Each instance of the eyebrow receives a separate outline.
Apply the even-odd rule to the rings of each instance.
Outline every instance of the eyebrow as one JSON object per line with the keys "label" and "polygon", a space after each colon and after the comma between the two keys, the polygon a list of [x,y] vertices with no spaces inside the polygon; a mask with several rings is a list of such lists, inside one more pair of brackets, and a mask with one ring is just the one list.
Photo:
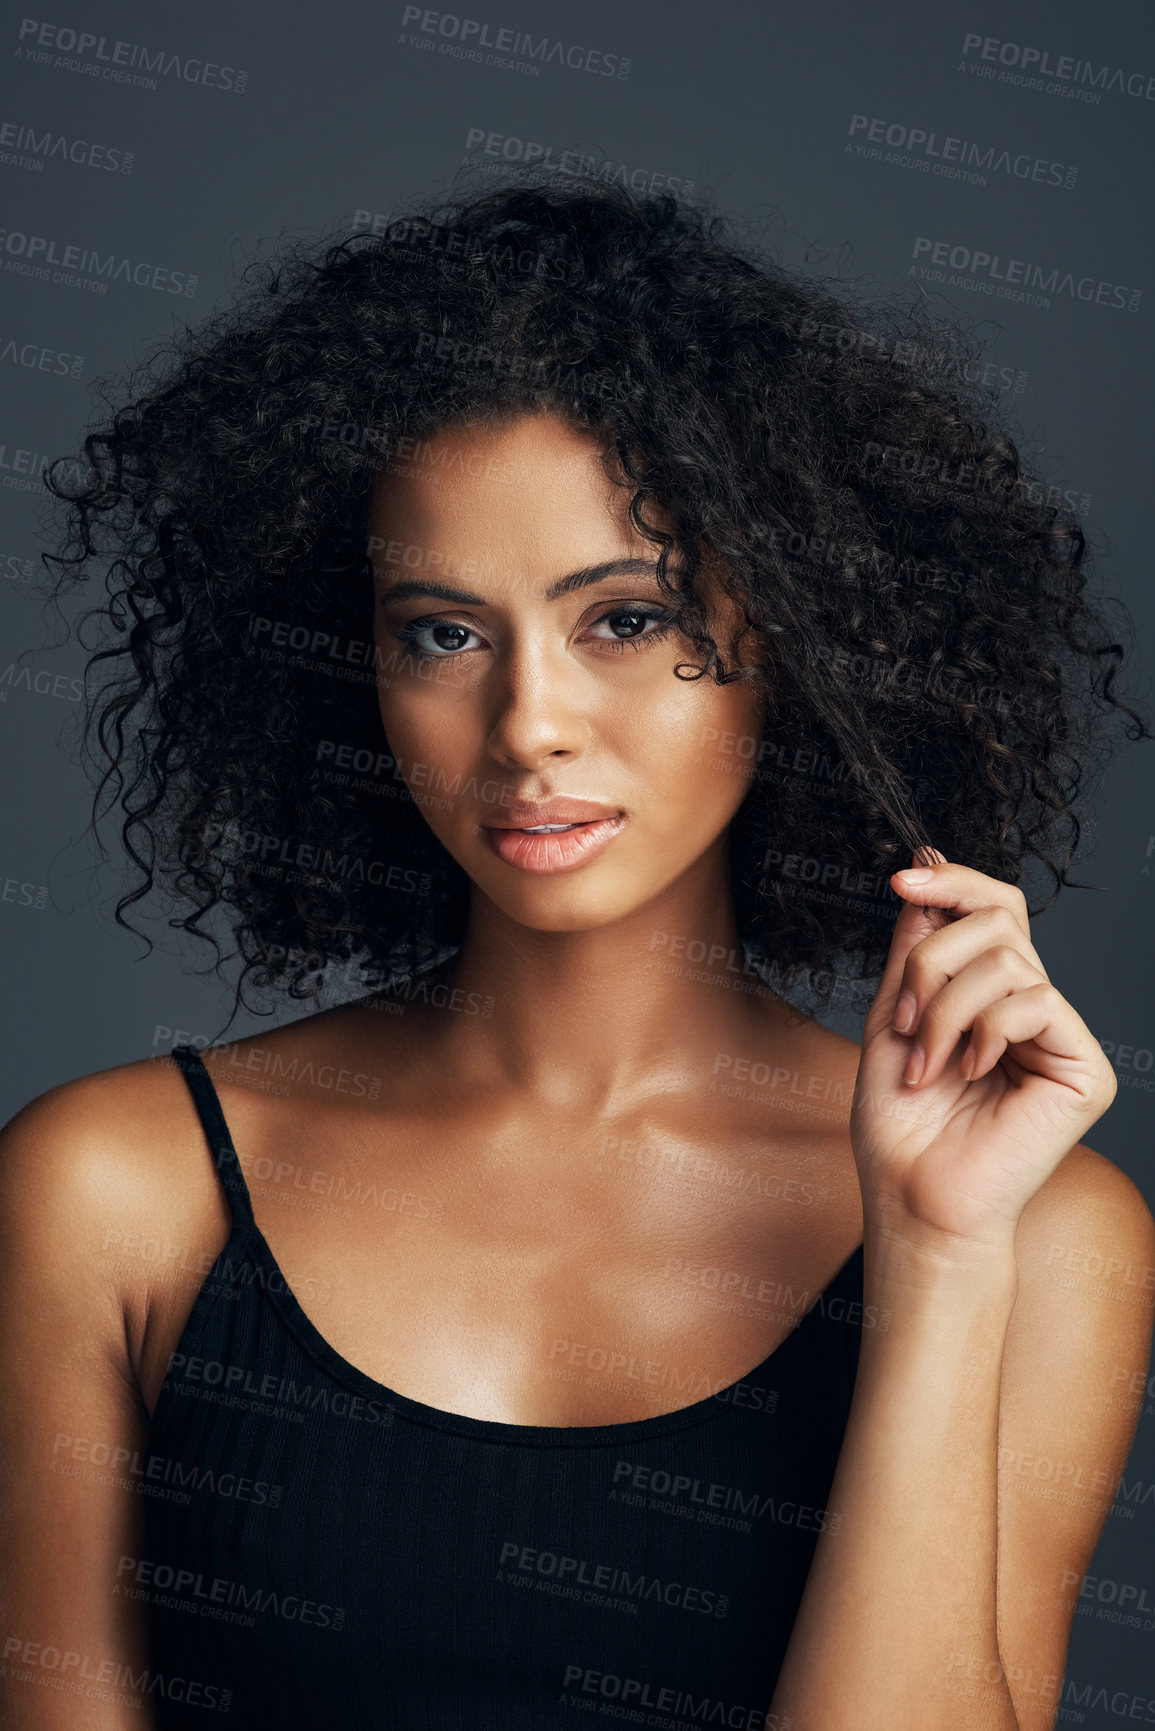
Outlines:
{"label": "eyebrow", "polygon": [[[656,576],[656,563],[639,557],[612,559],[576,570],[553,582],[545,591],[545,600],[552,601],[564,595],[598,583],[612,576]],[[429,597],[465,605],[485,606],[491,604],[485,598],[445,584],[422,580],[408,580],[386,590],[381,599],[391,603],[419,596]]]}

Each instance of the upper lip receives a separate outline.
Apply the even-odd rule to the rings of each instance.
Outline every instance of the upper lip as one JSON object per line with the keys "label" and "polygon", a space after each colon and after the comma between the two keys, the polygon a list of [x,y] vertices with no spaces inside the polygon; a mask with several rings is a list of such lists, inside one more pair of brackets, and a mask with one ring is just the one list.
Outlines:
{"label": "upper lip", "polygon": [[530,828],[544,825],[579,823],[613,818],[621,815],[621,809],[596,802],[557,797],[538,803],[526,802],[507,804],[491,809],[482,819],[482,827],[506,829]]}

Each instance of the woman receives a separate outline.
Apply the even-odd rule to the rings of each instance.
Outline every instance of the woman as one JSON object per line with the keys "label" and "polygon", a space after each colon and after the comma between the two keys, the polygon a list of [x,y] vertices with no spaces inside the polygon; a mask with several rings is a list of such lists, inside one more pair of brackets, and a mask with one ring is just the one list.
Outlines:
{"label": "woman", "polygon": [[[754,259],[674,200],[528,182],[275,268],[88,441],[62,577],[108,568],[113,677],[97,722],[129,853],[144,875],[117,915],[166,876],[192,932],[227,908],[248,979],[306,999],[343,974],[348,1001],[231,1045],[181,1035],[173,1053],[54,1087],[16,1115],[4,1139],[7,1640],[3,1683],[20,1726],[202,1725],[213,1711],[248,1726],[569,1727],[583,1710],[646,1724],[1033,1731],[1054,1722],[1072,1613],[1134,1431],[1115,1380],[1147,1363],[1150,1311],[1052,1273],[1056,1243],[1152,1264],[1155,1226],[1135,1186],[1081,1140],[1113,1098],[1111,1067],[1033,949],[1020,879],[1039,863],[1063,884],[1078,835],[1074,801],[1099,710],[1134,714],[1112,694],[1118,651],[1082,598],[1082,534],[1047,503],[962,377],[955,340],[922,326],[915,341]],[[813,1016],[860,993],[870,1006],[860,1047]],[[1038,1457],[1073,1463],[1055,1497],[1021,1468]]]}

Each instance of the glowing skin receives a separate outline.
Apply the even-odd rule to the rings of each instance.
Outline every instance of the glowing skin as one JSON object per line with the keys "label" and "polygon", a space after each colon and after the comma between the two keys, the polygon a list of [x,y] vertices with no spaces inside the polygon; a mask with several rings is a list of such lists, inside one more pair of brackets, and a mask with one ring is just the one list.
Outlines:
{"label": "glowing skin", "polygon": [[[652,571],[658,549],[634,532],[626,517],[630,493],[608,480],[595,438],[550,415],[533,415],[499,428],[446,431],[431,442],[434,460],[406,475],[381,474],[372,500],[372,525],[379,542],[410,549],[404,564],[375,560],[377,637],[384,663],[400,669],[380,686],[380,708],[390,748],[434,832],[484,896],[517,923],[544,931],[581,931],[611,924],[650,902],[693,868],[722,873],[727,827],[747,791],[752,750],[718,750],[725,736],[761,738],[761,708],[750,683],[678,678],[676,664],[700,665],[690,644],[668,625],[668,606]],[[729,647],[738,618],[711,584],[702,589],[721,648]],[[585,586],[561,587],[572,574],[626,559],[636,564]],[[534,485],[507,484],[491,476],[529,473]],[[453,588],[468,601],[428,592],[428,586]]]}

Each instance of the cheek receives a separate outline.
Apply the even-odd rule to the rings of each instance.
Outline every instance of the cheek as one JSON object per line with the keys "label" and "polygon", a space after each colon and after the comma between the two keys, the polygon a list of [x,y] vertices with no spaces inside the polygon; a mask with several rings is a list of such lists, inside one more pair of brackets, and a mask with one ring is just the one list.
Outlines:
{"label": "cheek", "polygon": [[677,803],[689,814],[703,815],[735,810],[747,791],[755,768],[762,729],[762,703],[749,685],[738,683],[720,688],[709,676],[695,682],[672,680],[661,700],[651,705],[635,736],[641,743],[641,754],[649,765],[651,784],[661,784],[676,793]]}
{"label": "cheek", "polygon": [[407,672],[387,688],[379,690],[379,709],[386,736],[394,757],[405,767],[412,763],[447,766],[474,754],[474,707],[461,700],[461,680],[447,663],[418,663],[419,671]]}

